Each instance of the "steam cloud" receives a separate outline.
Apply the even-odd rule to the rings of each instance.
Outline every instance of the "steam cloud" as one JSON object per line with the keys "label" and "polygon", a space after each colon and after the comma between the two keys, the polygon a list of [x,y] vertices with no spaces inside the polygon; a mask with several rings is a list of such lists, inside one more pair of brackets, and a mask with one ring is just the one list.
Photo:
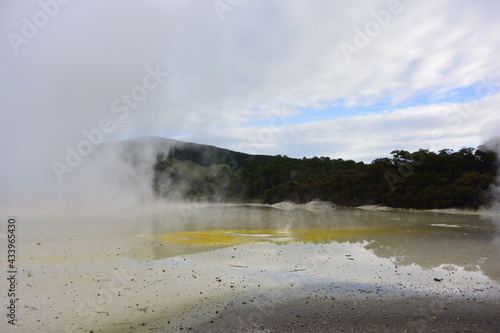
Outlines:
{"label": "steam cloud", "polygon": [[[302,157],[304,153],[348,158],[381,157],[396,148],[413,150],[416,136],[423,143],[436,128],[450,134],[435,149],[481,144],[481,128],[497,123],[500,116],[494,110],[500,95],[492,90],[472,116],[459,117],[456,126],[448,130],[457,113],[449,115],[450,124],[443,120],[443,113],[452,106],[434,105],[364,116],[358,115],[318,121],[319,109],[333,105],[370,105],[389,95],[397,103],[419,92],[437,89],[439,94],[475,84],[500,72],[497,59],[499,22],[494,14],[500,5],[493,1],[464,2],[460,7],[450,1],[431,3],[404,1],[368,45],[353,55],[349,67],[339,47],[343,42],[352,44],[357,28],[363,29],[389,7],[387,1],[359,1],[343,4],[330,1],[303,2],[263,1],[222,2],[146,1],[119,0],[103,1],[31,0],[0,2],[0,127],[0,207],[15,215],[13,209],[46,208],[55,205],[131,205],[149,201],[153,151],[144,150],[141,165],[128,163],[119,146],[100,147],[91,140],[109,142],[145,135],[156,135],[215,145],[236,150],[260,129],[252,124],[271,120],[277,112],[286,117],[302,113],[307,119],[301,123],[287,122],[287,131],[273,131],[273,139],[259,147],[258,153]],[[431,22],[424,26],[416,26],[414,22]],[[157,81],[151,72],[162,73]]]}
{"label": "steam cloud", "polygon": [[[160,130],[161,116],[169,110],[164,97],[167,87],[167,68],[164,43],[157,43],[165,39],[173,32],[157,28],[165,19],[153,2],[146,6],[132,2],[119,6],[117,2],[104,4],[95,1],[82,6],[76,3],[60,4],[57,13],[25,44],[18,44],[19,52],[15,54],[10,44],[3,47],[2,58],[3,82],[0,94],[3,110],[1,116],[2,127],[0,153],[2,157],[0,203],[12,212],[16,208],[42,209],[47,206],[96,205],[135,204],[150,198],[151,175],[147,163],[151,167],[154,156],[151,151],[141,151],[142,165],[134,166],[124,159],[120,145],[101,146],[100,142],[111,142],[131,136],[139,135],[146,130]],[[1,7],[3,25],[2,36],[14,31],[20,35],[24,17],[30,21],[43,10],[41,3],[33,2],[23,4],[3,3]]]}
{"label": "steam cloud", "polygon": [[[496,155],[499,169],[497,175],[496,181],[491,187],[491,194],[493,198],[492,206],[487,209],[495,215],[500,215],[500,136],[489,140],[484,144],[484,149],[494,152]],[[500,226],[500,218],[496,218]]]}

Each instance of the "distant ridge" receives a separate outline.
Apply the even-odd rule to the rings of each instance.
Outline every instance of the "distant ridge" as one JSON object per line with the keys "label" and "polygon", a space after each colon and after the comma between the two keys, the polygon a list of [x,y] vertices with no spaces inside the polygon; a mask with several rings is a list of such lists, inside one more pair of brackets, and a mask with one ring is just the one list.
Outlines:
{"label": "distant ridge", "polygon": [[[131,181],[145,179],[134,175],[134,169],[141,175],[152,175],[151,185],[157,198],[200,200],[215,202],[262,202],[271,204],[284,201],[303,203],[313,200],[328,201],[340,206],[380,205],[399,208],[428,209],[460,208],[477,209],[490,206],[495,203],[492,191],[497,175],[497,159],[494,153],[481,146],[477,148],[462,148],[458,152],[447,148],[435,153],[425,149],[415,151],[395,150],[391,152],[392,158],[379,158],[369,164],[339,158],[317,157],[298,159],[280,155],[275,156],[253,155],[207,145],[186,142],[158,137],[140,137],[108,144],[118,148],[110,151],[118,152],[126,163],[132,166]],[[488,144],[493,149],[498,146]]]}
{"label": "distant ridge", "polygon": [[209,145],[186,142],[167,138],[150,136],[144,136],[126,140],[120,142],[126,151],[130,152],[139,151],[143,151],[147,149],[153,149],[153,153],[162,159],[170,158],[174,158],[182,161],[187,160],[206,167],[214,165],[225,164],[235,168],[241,168],[249,158],[252,158],[257,165],[260,165],[273,156],[263,155],[255,155],[238,152],[227,149]]}

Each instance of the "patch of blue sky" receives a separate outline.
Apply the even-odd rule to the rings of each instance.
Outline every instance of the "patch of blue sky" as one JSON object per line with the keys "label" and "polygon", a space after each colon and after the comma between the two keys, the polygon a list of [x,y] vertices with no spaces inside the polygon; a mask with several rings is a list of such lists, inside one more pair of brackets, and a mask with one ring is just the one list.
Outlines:
{"label": "patch of blue sky", "polygon": [[171,130],[166,133],[170,136],[178,137],[183,136],[187,136],[191,134],[189,131],[183,130]]}
{"label": "patch of blue sky", "polygon": [[479,84],[473,84],[468,86],[456,88],[437,94],[435,93],[435,89],[421,94],[407,100],[402,103],[397,107],[418,106],[430,104],[447,103],[464,103],[470,101],[477,100],[483,97],[477,94],[476,89]]}
{"label": "patch of blue sky", "polygon": [[157,135],[162,137],[176,139],[183,139],[188,137],[193,134],[192,133],[188,131],[184,130],[176,130],[173,129],[165,131],[158,133],[157,134]]}
{"label": "patch of blue sky", "polygon": [[[396,104],[391,98],[387,97],[381,98],[375,102],[360,101],[357,106],[347,107],[344,100],[337,100],[322,107],[303,107],[299,109],[297,114],[288,118],[288,123],[304,123],[314,121],[318,121],[342,117],[357,116],[391,111],[403,108],[424,106],[428,105],[446,103],[464,103],[479,99],[482,97],[477,95],[476,90],[477,84],[467,86],[453,89],[436,94],[435,89],[419,93]],[[264,126],[269,124],[269,120],[261,120],[259,121],[252,121],[244,124],[247,126]]]}

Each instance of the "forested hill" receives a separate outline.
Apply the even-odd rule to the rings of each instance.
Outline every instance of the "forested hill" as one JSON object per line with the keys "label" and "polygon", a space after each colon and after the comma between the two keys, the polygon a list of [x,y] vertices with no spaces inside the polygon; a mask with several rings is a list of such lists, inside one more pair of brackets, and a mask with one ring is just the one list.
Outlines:
{"label": "forested hill", "polygon": [[436,153],[425,150],[413,152],[398,150],[392,152],[392,158],[377,159],[369,164],[358,162],[320,158],[293,160],[281,157],[271,159],[260,167],[248,167],[243,169],[242,176],[250,195],[261,196],[265,203],[273,203],[285,200],[296,202],[304,202],[314,199],[327,200],[339,205],[354,206],[369,204],[379,204],[393,207],[425,209],[442,208],[470,208],[475,209],[488,204],[490,200],[490,187],[495,181],[497,166],[495,155],[478,149],[464,148],[459,151],[443,150]]}
{"label": "forested hill", "polygon": [[122,141],[121,144],[125,151],[133,155],[142,156],[144,151],[152,149],[160,160],[172,158],[183,161],[187,160],[206,167],[216,165],[225,164],[235,168],[241,168],[246,161],[251,157],[257,164],[261,164],[272,156],[260,155],[253,155],[234,151],[209,145],[192,143],[159,137],[138,137],[138,138]]}
{"label": "forested hill", "polygon": [[290,158],[286,156],[259,156],[240,153],[211,146],[184,143],[177,141],[158,138],[163,145],[168,142],[171,146],[166,150],[158,150],[153,187],[158,198],[186,198],[198,200],[242,202],[255,201],[270,203],[289,201],[300,203],[316,199],[329,201],[342,206],[358,206],[368,204],[379,204],[394,207],[423,209],[444,208],[477,208],[490,202],[489,190],[495,179],[498,166],[495,154],[479,148],[464,148],[458,151],[446,149],[436,152],[422,149],[412,152],[397,150],[391,152],[392,157],[377,159],[370,163],[324,157],[302,158]]}

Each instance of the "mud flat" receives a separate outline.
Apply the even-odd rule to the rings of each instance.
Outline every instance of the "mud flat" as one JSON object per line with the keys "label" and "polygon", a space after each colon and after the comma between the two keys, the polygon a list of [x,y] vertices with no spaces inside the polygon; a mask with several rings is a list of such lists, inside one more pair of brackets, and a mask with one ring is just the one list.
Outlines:
{"label": "mud flat", "polygon": [[309,211],[285,210],[254,207],[214,207],[201,208],[178,216],[164,212],[142,213],[132,218],[72,218],[73,228],[55,223],[51,217],[43,221],[43,228],[28,228],[29,221],[23,217],[19,238],[18,321],[16,327],[7,326],[6,320],[0,324],[1,332],[236,332],[327,332],[343,330],[347,332],[453,332],[458,331],[495,332],[500,325],[500,266],[496,225],[474,216],[458,216],[438,214],[417,214],[339,209]]}

